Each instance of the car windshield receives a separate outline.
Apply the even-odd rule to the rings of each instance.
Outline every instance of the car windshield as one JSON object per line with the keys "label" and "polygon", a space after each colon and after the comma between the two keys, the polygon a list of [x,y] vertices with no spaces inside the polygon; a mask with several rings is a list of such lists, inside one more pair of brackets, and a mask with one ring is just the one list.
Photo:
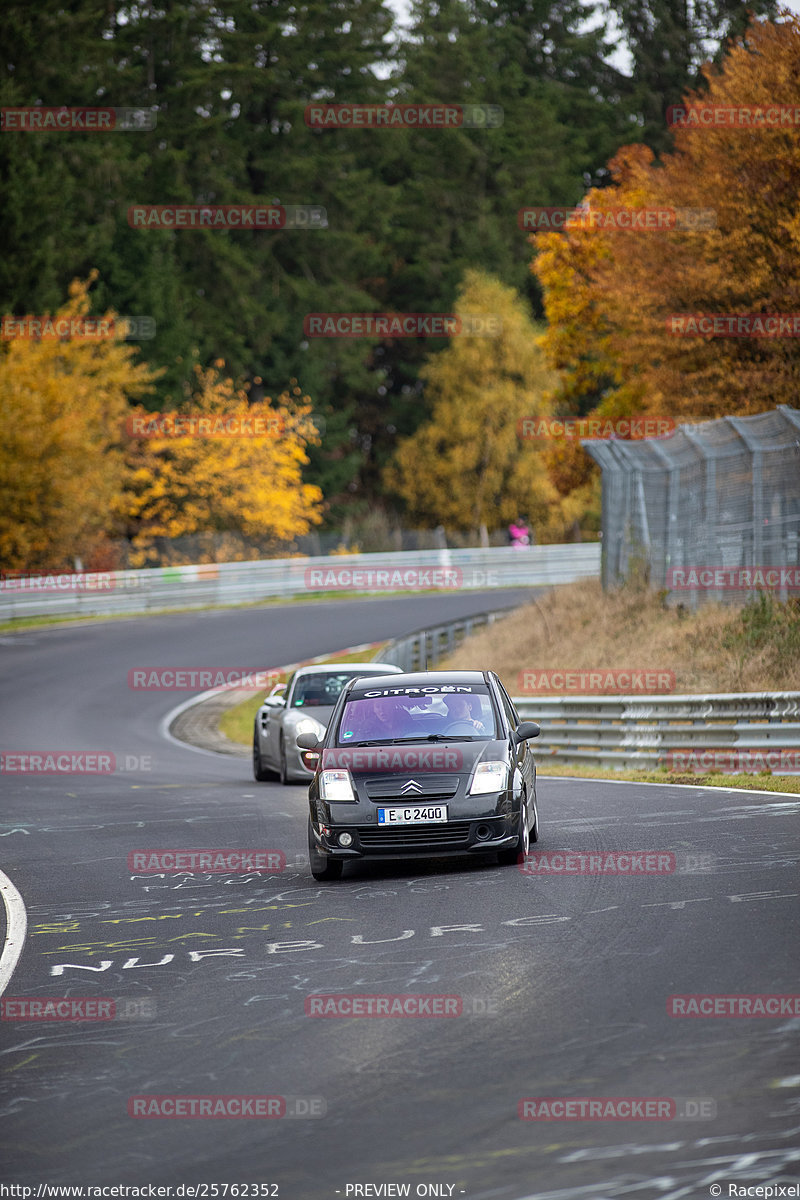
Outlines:
{"label": "car windshield", "polygon": [[290,702],[291,708],[333,707],[344,686],[353,676],[353,672],[330,671],[332,672],[317,672],[301,676],[295,681]]}
{"label": "car windshield", "polygon": [[374,694],[351,699],[345,704],[337,735],[337,745],[349,745],[378,741],[451,738],[485,739],[497,737],[495,720],[490,697],[487,688],[445,685],[441,687],[409,690],[382,688]]}

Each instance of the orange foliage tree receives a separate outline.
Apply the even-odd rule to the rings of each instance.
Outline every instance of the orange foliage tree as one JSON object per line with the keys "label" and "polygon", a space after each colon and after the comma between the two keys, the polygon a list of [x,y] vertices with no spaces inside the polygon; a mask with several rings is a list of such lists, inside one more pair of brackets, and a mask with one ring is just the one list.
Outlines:
{"label": "orange foliage tree", "polygon": [[160,373],[135,362],[136,347],[123,341],[126,330],[120,327],[113,311],[91,321],[89,289],[96,272],[85,281],[73,280],[66,303],[55,313],[4,318],[4,339],[0,344],[0,418],[3,434],[0,443],[0,567],[14,571],[72,570],[78,558],[87,570],[109,567],[109,513],[124,487],[125,470],[119,432],[130,398],[147,394]]}
{"label": "orange foliage tree", "polygon": [[196,368],[196,386],[175,413],[154,414],[132,409],[125,422],[129,435],[126,450],[127,482],[117,508],[131,544],[130,565],[145,566],[160,559],[155,540],[201,533],[232,534],[227,543],[236,547],[232,557],[252,556],[241,545],[249,541],[282,545],[321,521],[322,494],[318,486],[302,482],[302,471],[308,460],[305,447],[320,440],[310,415],[311,401],[296,384],[281,394],[274,405],[270,397],[252,404],[248,398],[247,387],[220,375],[221,360],[207,370]]}
{"label": "orange foliage tree", "polygon": [[[796,403],[800,373],[800,340],[790,337],[675,336],[675,314],[800,314],[800,128],[775,119],[776,105],[800,112],[800,19],[785,11],[777,22],[754,21],[717,70],[706,66],[707,94],[687,96],[685,107],[733,111],[709,126],[691,117],[675,130],[675,151],[658,164],[645,146],[625,147],[609,164],[616,187],[590,191],[584,205],[599,216],[574,222],[563,234],[534,234],[535,258],[532,268],[541,282],[549,327],[542,344],[551,364],[562,373],[555,404],[564,415],[626,416],[640,411],[687,421],[763,411],[781,403]],[[676,210],[682,217],[683,228],[629,230],[615,227],[614,209]],[[713,216],[692,229],[691,211]]]}

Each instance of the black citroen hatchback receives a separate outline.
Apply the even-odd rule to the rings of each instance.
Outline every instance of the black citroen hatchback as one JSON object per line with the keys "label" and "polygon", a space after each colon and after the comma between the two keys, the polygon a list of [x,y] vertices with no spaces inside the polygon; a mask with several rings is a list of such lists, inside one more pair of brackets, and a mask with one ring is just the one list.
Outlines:
{"label": "black citroen hatchback", "polygon": [[537,723],[521,720],[497,675],[490,671],[434,671],[354,679],[344,687],[321,741],[312,733],[298,734],[297,743],[316,772],[309,787],[309,853],[312,875],[319,880],[340,879],[345,861],[369,857],[387,859],[496,854],[502,863],[514,864],[538,838],[535,762],[528,741],[540,733]]}

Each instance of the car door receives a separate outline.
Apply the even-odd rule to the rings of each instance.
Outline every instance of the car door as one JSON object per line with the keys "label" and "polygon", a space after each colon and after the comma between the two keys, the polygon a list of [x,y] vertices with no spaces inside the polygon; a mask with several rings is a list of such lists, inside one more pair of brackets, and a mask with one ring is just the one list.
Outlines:
{"label": "car door", "polygon": [[287,687],[282,696],[272,697],[273,702],[268,705],[266,711],[265,729],[263,737],[264,757],[269,765],[277,767],[279,763],[279,757],[280,735],[283,719],[296,676],[292,676],[288,682]]}

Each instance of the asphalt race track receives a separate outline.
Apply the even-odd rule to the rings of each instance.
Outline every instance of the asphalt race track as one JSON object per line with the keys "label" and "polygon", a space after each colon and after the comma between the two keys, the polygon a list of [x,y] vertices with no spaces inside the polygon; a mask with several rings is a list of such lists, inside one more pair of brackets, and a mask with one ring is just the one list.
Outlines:
{"label": "asphalt race track", "polygon": [[[800,1162],[800,1018],[794,1016],[677,1018],[667,1014],[669,996],[798,994],[798,796],[540,779],[541,851],[674,853],[675,871],[653,875],[536,875],[477,861],[349,867],[341,883],[317,885],[305,865],[305,788],[253,783],[246,760],[200,753],[162,738],[159,723],[188,693],[130,690],[126,673],[140,666],[263,668],[414,630],[429,623],[514,602],[514,593],[418,597],[187,614],[32,630],[0,637],[3,752],[96,752],[115,755],[117,770],[109,775],[2,774],[0,868],[25,899],[29,933],[3,999],[115,998],[120,1016],[104,1021],[0,1021],[0,1180],[10,1183],[108,1185],[188,1185],[275,1184],[254,1194],[297,1200],[406,1195],[498,1200],[595,1200],[730,1196],[729,1187],[795,1183]],[[188,875],[132,873],[126,859],[134,849],[277,849],[287,857],[285,871]],[[306,999],[323,993],[459,998],[459,1016],[317,1018],[306,1013]],[[129,1099],[151,1097],[281,1096],[273,1119],[164,1119],[128,1115]],[[658,1098],[662,1119],[521,1120],[519,1102],[533,1097]]]}

